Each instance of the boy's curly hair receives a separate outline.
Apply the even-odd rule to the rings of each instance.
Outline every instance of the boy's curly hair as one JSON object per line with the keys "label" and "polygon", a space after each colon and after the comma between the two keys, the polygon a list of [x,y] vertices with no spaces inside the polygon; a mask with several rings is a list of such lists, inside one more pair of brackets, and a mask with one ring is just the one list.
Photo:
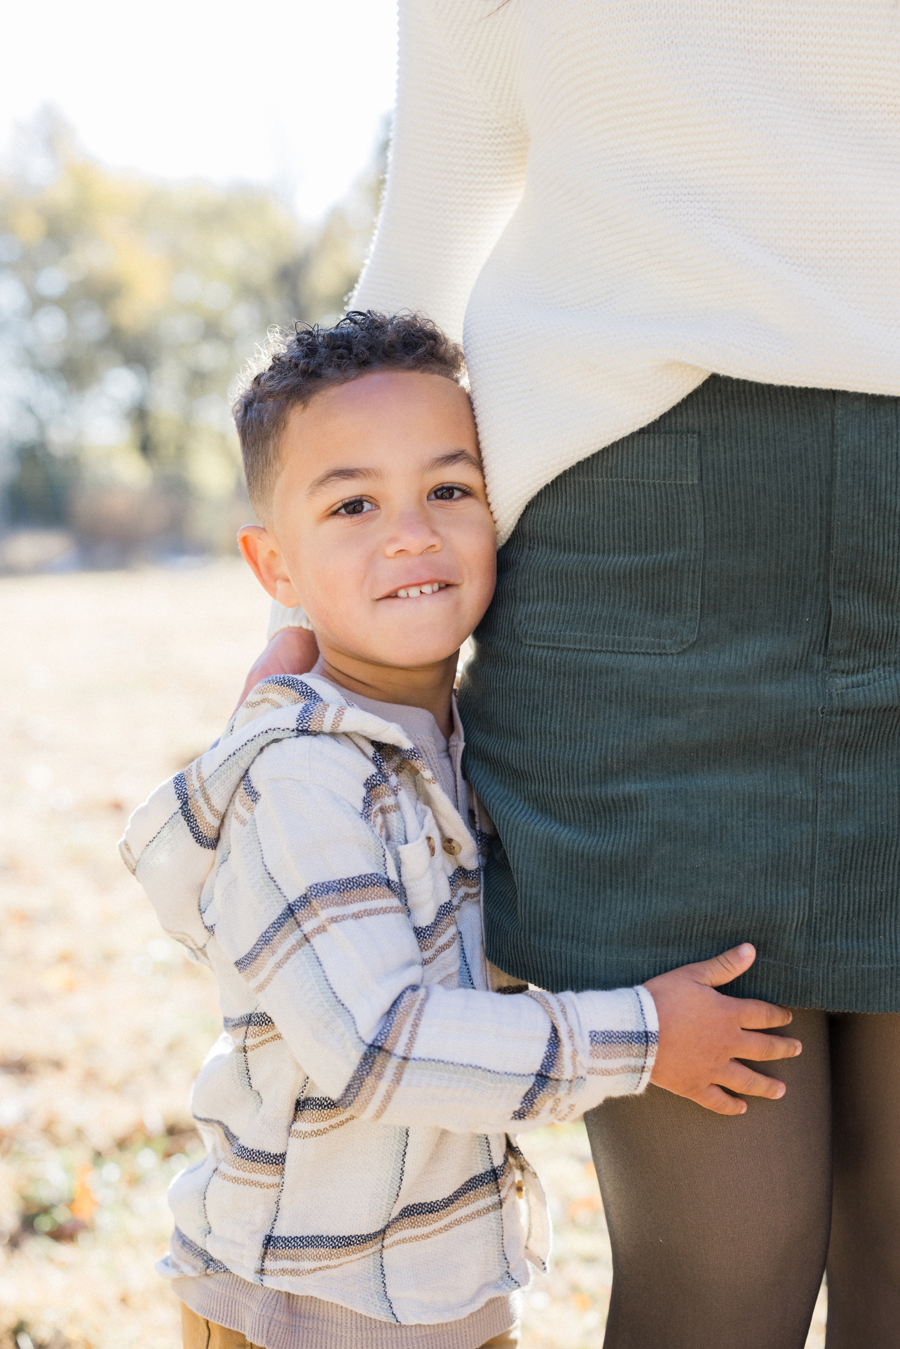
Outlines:
{"label": "boy's curly hair", "polygon": [[255,508],[268,505],[279,469],[279,444],[286,419],[293,406],[305,407],[316,394],[369,373],[387,368],[437,374],[460,383],[464,374],[463,351],[426,317],[411,313],[388,316],[371,311],[350,311],[332,327],[297,324],[292,334],[274,329],[263,357],[268,363],[249,378],[232,407],[240,441],[248,491]]}

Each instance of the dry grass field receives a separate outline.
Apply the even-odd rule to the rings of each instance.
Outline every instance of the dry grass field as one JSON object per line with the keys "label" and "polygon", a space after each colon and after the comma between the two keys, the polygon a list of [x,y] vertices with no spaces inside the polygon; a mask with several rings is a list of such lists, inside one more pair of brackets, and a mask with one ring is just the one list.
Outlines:
{"label": "dry grass field", "polygon": [[[153,1267],[167,1240],[166,1183],[200,1147],[188,1117],[188,1088],[201,1058],[218,1029],[212,980],[163,936],[142,893],[119,860],[115,846],[131,807],[214,739],[227,718],[249,663],[263,643],[268,601],[239,563],[219,562],[191,568],[0,579],[0,753],[4,767],[0,785],[0,1197],[0,1349],[178,1349],[177,1308]],[[523,1349],[593,1349],[601,1343],[610,1276],[608,1243],[585,1134],[580,1126],[539,1131],[526,1141],[551,1197],[557,1234],[554,1267],[528,1295]],[[821,1306],[808,1349],[821,1347]]]}

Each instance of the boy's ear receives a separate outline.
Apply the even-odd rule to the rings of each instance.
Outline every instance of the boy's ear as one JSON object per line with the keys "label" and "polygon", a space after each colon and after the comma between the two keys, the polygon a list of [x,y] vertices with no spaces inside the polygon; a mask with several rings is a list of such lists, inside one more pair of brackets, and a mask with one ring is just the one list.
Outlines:
{"label": "boy's ear", "polygon": [[239,530],[237,538],[239,548],[244,558],[267,593],[284,606],[290,608],[300,605],[301,601],[288,574],[277,542],[264,526],[246,525]]}

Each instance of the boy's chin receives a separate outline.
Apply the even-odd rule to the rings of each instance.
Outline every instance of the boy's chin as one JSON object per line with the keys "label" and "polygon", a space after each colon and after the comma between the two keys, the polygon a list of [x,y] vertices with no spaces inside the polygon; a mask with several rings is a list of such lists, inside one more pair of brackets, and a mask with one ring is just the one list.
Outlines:
{"label": "boy's chin", "polygon": [[448,659],[458,651],[469,632],[458,634],[455,624],[418,624],[414,622],[408,626],[404,624],[386,641],[378,642],[383,657],[388,663],[404,667],[413,668],[436,664]]}
{"label": "boy's chin", "polygon": [[456,644],[448,649],[447,642],[436,645],[427,645],[416,647],[404,647],[399,644],[367,654],[360,653],[360,659],[371,664],[397,670],[414,670],[437,666],[456,656],[461,643]]}
{"label": "boy's chin", "polygon": [[445,632],[438,634],[393,632],[370,642],[360,642],[358,634],[348,635],[347,639],[336,644],[344,653],[360,663],[396,669],[414,669],[437,665],[455,656],[464,639],[455,640],[452,633]]}

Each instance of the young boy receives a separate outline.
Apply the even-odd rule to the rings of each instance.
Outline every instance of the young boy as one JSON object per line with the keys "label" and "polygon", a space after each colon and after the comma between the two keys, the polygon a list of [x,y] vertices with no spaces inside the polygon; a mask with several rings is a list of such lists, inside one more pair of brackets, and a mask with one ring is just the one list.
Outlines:
{"label": "young boy", "polygon": [[419,317],[352,314],[332,329],[298,331],[245,390],[235,407],[250,494],[262,524],[241,530],[241,551],[270,595],[310,616],[321,655],[311,675],[275,677],[256,686],[215,747],[154,794],[129,823],[122,854],[146,889],[167,931],[212,966],[218,980],[225,1028],[202,1067],[191,1103],[208,1155],[178,1176],[170,1192],[177,1227],[163,1267],[183,1304],[186,1346],[463,1349],[514,1343],[515,1294],[547,1257],[549,1232],[540,1187],[508,1132],[573,1118],[610,1096],[642,1091],[651,1079],[726,1114],[746,1107],[720,1087],[776,1098],[784,1087],[733,1059],[773,1059],[798,1053],[798,1042],[743,1030],[785,1025],[788,1012],[713,992],[752,963],[752,946],[622,991],[553,994],[519,986],[515,997],[490,991],[482,941],[479,858],[490,830],[460,773],[463,734],[452,701],[457,652],[492,598],[495,542],[460,352]]}

